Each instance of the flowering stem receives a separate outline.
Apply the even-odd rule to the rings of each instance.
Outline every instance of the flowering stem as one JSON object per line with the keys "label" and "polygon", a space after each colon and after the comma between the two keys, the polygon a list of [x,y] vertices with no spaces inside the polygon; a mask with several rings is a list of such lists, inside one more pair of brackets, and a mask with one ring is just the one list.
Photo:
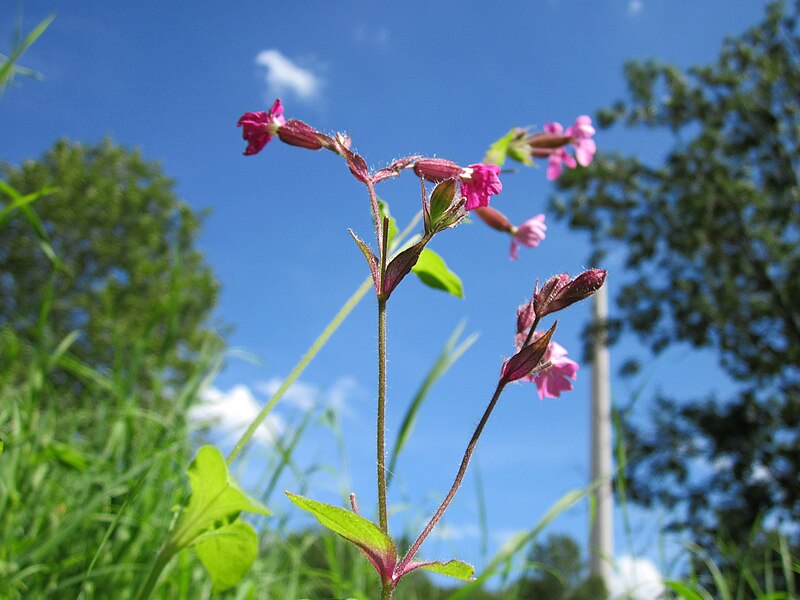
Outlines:
{"label": "flowering stem", "polygon": [[379,297],[378,302],[378,398],[377,421],[377,478],[380,530],[388,534],[386,487],[385,456],[385,415],[386,393],[386,299]]}
{"label": "flowering stem", "polygon": [[529,345],[537,327],[541,319],[538,315],[535,319],[533,324],[530,329],[525,341],[521,348],[523,348]]}
{"label": "flowering stem", "polygon": [[424,541],[441,518],[451,502],[460,486],[479,438],[507,382],[500,381],[498,385],[467,447],[460,466],[452,486],[447,495],[422,532],[413,544],[397,568],[395,572],[403,573],[418,551]]}
{"label": "flowering stem", "polygon": [[381,216],[380,209],[373,182],[366,182],[369,193],[372,210],[375,223],[376,235],[379,245],[381,244],[384,238],[383,224]]}
{"label": "flowering stem", "polygon": [[382,586],[381,596],[381,600],[391,600],[394,588],[389,585],[384,583]]}

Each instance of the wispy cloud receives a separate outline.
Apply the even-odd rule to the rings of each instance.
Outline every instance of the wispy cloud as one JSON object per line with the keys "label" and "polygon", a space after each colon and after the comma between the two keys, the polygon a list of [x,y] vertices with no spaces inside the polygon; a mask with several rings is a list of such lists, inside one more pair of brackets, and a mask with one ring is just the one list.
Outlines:
{"label": "wispy cloud", "polygon": [[665,590],[661,573],[651,560],[644,558],[637,558],[630,556],[622,556],[615,561],[614,570],[609,590],[611,598],[628,598],[632,600],[653,600],[661,597]]}
{"label": "wispy cloud", "polygon": [[641,13],[644,7],[644,3],[643,0],[628,0],[627,11],[629,16],[635,16]]}
{"label": "wispy cloud", "polygon": [[[226,441],[236,441],[246,428],[256,417],[262,408],[256,400],[250,388],[244,385],[237,385],[225,392],[215,387],[210,387],[203,392],[200,403],[191,409],[189,415],[190,422],[196,427],[210,427],[224,437]],[[284,433],[286,428],[285,421],[273,413],[268,415],[264,422],[258,427],[254,435],[254,439],[262,444],[269,445],[273,443],[275,439]]]}
{"label": "wispy cloud", "polygon": [[431,537],[443,541],[461,541],[467,539],[473,539],[477,538],[481,535],[481,531],[479,527],[475,525],[464,525],[462,526],[444,523],[439,523],[431,534]]}
{"label": "wispy cloud", "polygon": [[322,81],[319,75],[310,69],[300,66],[276,49],[268,49],[260,52],[256,57],[255,61],[258,66],[265,69],[264,79],[267,86],[269,96],[280,96],[288,93],[293,94],[302,100],[310,101],[318,97],[322,87]]}
{"label": "wispy cloud", "polygon": [[[307,411],[312,409],[319,399],[321,392],[318,386],[300,381],[295,381],[289,388],[282,397],[281,402],[289,404],[302,411]],[[268,398],[275,394],[284,381],[276,376],[266,381],[258,383],[254,387]]]}
{"label": "wispy cloud", "polygon": [[353,40],[356,44],[375,47],[381,50],[385,50],[389,47],[391,40],[391,35],[389,30],[385,27],[370,27],[361,23],[353,30]]}
{"label": "wispy cloud", "polygon": [[[308,411],[319,405],[329,407],[342,414],[349,414],[351,401],[362,394],[362,389],[358,382],[352,377],[340,377],[328,389],[323,389],[319,386],[301,381],[295,381],[286,392],[281,401],[286,403],[301,411]],[[270,397],[279,389],[283,382],[282,378],[274,377],[268,380],[255,385],[256,390]]]}

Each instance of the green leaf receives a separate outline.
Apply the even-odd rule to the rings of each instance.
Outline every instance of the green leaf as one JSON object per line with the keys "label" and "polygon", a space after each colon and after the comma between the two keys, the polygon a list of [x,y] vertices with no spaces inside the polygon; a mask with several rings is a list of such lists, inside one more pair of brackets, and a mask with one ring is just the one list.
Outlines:
{"label": "green leaf", "polygon": [[65,465],[73,468],[79,471],[85,471],[88,467],[88,461],[85,455],[69,445],[55,441],[51,441],[44,449],[46,455],[51,457]]}
{"label": "green leaf", "polygon": [[0,455],[2,455],[4,448],[4,441],[2,440],[0,440]]}
{"label": "green leaf", "polygon": [[467,563],[457,560],[450,560],[446,562],[436,561],[419,565],[419,568],[425,569],[432,572],[452,577],[466,581],[473,581],[474,567]]}
{"label": "green leaf", "polygon": [[212,446],[207,445],[200,448],[187,473],[192,491],[190,500],[170,538],[170,543],[179,549],[189,546],[201,535],[209,531],[219,529],[232,524],[243,510],[266,515],[271,512],[259,502],[251,498],[241,490],[229,472],[225,460],[219,450]]}
{"label": "green leaf", "polygon": [[430,249],[426,248],[422,252],[412,270],[420,279],[423,283],[433,288],[443,290],[459,298],[463,298],[463,290],[462,283],[459,277],[448,268],[443,258]]}
{"label": "green leaf", "polygon": [[211,577],[213,584],[214,591],[218,592],[231,587],[240,581],[251,567],[258,554],[258,535],[252,526],[239,520],[231,524],[215,530],[207,532],[195,540],[194,547],[198,556]]}
{"label": "green leaf", "polygon": [[515,130],[511,129],[506,135],[499,139],[490,146],[483,160],[484,163],[493,165],[502,166],[505,162],[508,151],[509,145],[515,134]]}
{"label": "green leaf", "polygon": [[396,550],[391,539],[372,522],[350,511],[334,506],[312,500],[286,492],[291,502],[301,509],[311,513],[324,526],[350,541],[361,549],[380,571],[379,567],[393,569],[396,559]]}
{"label": "green leaf", "polygon": [[674,580],[665,581],[662,583],[667,587],[677,594],[683,600],[711,600],[711,596],[702,589],[702,593],[692,588],[688,585],[680,581]]}
{"label": "green leaf", "polygon": [[535,164],[531,158],[529,151],[526,147],[518,142],[516,143],[509,144],[507,148],[507,157],[515,161],[523,164],[527,166],[534,166]]}

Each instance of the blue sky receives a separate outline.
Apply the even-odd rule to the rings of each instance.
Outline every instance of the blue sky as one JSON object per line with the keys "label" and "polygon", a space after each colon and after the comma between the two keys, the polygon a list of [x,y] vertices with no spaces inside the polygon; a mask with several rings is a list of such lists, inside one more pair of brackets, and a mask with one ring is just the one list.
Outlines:
{"label": "blue sky", "polygon": [[[551,0],[495,3],[275,2],[203,3],[38,1],[0,4],[0,52],[8,49],[16,18],[23,7],[25,31],[53,11],[57,19],[21,62],[45,75],[42,81],[22,80],[0,100],[0,159],[16,162],[41,155],[60,137],[94,143],[107,136],[161,162],[181,197],[197,209],[210,208],[200,244],[223,287],[217,320],[235,327],[229,343],[261,358],[259,366],[233,358],[214,384],[222,396],[236,389],[243,406],[264,400],[266,390],[284,376],[366,274],[364,261],[347,234],[348,226],[368,238],[371,224],[366,193],[335,156],[272,143],[259,156],[245,157],[236,119],[245,111],[264,110],[280,94],[288,117],[301,119],[324,131],[346,131],[372,168],[409,154],[437,155],[464,164],[480,161],[488,145],[513,126],[541,127],[546,120],[568,124],[624,96],[623,62],[653,57],[682,66],[713,61],[724,36],[741,32],[763,14],[762,1]],[[436,238],[433,245],[464,282],[466,299],[458,300],[409,280],[392,298],[389,316],[389,440],[394,436],[404,409],[446,339],[461,320],[481,338],[437,386],[424,408],[411,445],[400,460],[393,500],[412,504],[391,519],[395,531],[406,531],[427,514],[449,486],[465,445],[493,389],[502,357],[512,354],[516,306],[529,296],[535,279],[592,266],[608,267],[611,297],[626,275],[613,255],[605,265],[587,265],[587,239],[549,218],[546,241],[509,262],[507,239],[476,222]],[[540,403],[532,386],[514,385],[504,396],[475,454],[481,468],[494,550],[509,532],[531,527],[560,496],[588,480],[588,368],[582,368],[573,393]],[[375,300],[366,298],[306,372],[296,399],[339,400],[348,455],[350,485],[367,514],[375,506],[374,471]],[[697,394],[729,386],[710,355],[675,349],[647,365],[648,388],[637,409],[646,414],[646,397],[659,388]],[[480,563],[474,478],[468,477],[446,520],[456,539],[429,543],[425,556],[444,559],[451,546],[463,558]],[[544,210],[553,188],[540,168],[504,177],[504,191],[492,203],[517,223]],[[671,140],[645,131],[598,132],[598,152],[617,150],[657,161]],[[378,189],[402,225],[418,210],[418,183],[408,175]],[[580,333],[589,314],[589,305],[574,307],[561,317],[556,339],[580,359]],[[338,466],[333,437],[321,427],[301,443],[300,458]],[[659,535],[653,517],[636,512],[642,531],[629,549],[618,535],[616,553],[652,552]],[[586,539],[589,525],[586,508],[570,510],[552,528]],[[328,473],[313,478],[310,496],[336,502],[343,482]],[[625,404],[636,385],[614,378],[614,397]],[[639,348],[629,340],[611,354],[617,364]],[[275,412],[289,428],[298,411],[288,403]],[[271,502],[278,511],[289,511],[288,502],[278,495]]]}

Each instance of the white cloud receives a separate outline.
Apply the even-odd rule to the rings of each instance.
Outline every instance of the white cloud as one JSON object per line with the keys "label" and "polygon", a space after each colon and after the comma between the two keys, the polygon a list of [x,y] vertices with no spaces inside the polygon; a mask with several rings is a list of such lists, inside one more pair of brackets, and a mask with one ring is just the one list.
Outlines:
{"label": "white cloud", "polygon": [[656,600],[662,596],[665,590],[661,573],[651,560],[644,558],[637,558],[630,556],[622,556],[615,561],[614,570],[609,590],[611,599],[626,600]]}
{"label": "white cloud", "polygon": [[288,92],[294,94],[302,100],[311,100],[317,97],[320,91],[322,84],[320,77],[310,70],[299,66],[276,49],[268,49],[260,52],[256,57],[255,61],[257,65],[266,69],[265,81],[269,89],[270,96],[279,96]]}
{"label": "white cloud", "polygon": [[[353,377],[340,377],[328,389],[323,390],[318,386],[300,381],[295,381],[285,393],[280,402],[288,404],[301,411],[308,411],[319,405],[330,407],[343,415],[350,413],[349,408],[352,399],[361,394],[361,387]],[[275,377],[257,384],[254,387],[269,398],[278,390],[283,381],[282,379]]]}
{"label": "white cloud", "polygon": [[[281,403],[285,402],[302,411],[307,411],[312,409],[317,402],[320,392],[319,388],[314,385],[299,381],[295,381],[284,394],[280,401]],[[268,399],[277,391],[283,382],[280,378],[274,377],[266,381],[259,383],[255,386],[258,391],[264,393]]]}
{"label": "white cloud", "polygon": [[[249,387],[242,385],[236,385],[226,393],[212,386],[203,392],[200,403],[191,409],[189,415],[190,422],[196,427],[211,427],[224,435],[227,440],[236,441],[252,421],[256,418],[262,407],[256,400]],[[270,413],[265,420],[256,430],[253,438],[258,442],[268,445],[273,443],[276,437],[282,435],[286,429],[284,421],[274,413]]]}
{"label": "white cloud", "polygon": [[461,541],[470,538],[477,538],[481,535],[480,527],[473,525],[465,525],[461,526],[443,523],[439,523],[431,534],[433,538],[444,541]]}
{"label": "white cloud", "polygon": [[643,0],[629,0],[628,5],[628,13],[631,17],[637,15],[643,11],[644,5]]}

